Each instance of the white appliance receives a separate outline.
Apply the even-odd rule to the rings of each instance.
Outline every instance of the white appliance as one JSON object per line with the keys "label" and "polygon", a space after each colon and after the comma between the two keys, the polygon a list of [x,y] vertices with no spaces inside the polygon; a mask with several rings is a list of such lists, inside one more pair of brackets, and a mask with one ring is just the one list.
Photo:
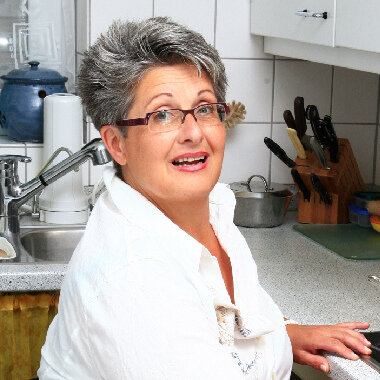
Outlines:
{"label": "white appliance", "polygon": [[[52,155],[58,148],[63,147],[67,148],[73,152],[77,151],[81,148],[83,139],[83,112],[81,102],[81,98],[72,94],[60,93],[47,96],[44,100],[44,134],[43,163],[47,162]],[[78,172],[73,171],[65,175],[44,189],[39,199],[40,213],[40,220],[47,223],[62,224],[68,224],[87,223],[89,212],[88,198],[83,190],[82,169],[80,166]],[[50,165],[52,165],[68,157],[65,152],[61,152]]]}

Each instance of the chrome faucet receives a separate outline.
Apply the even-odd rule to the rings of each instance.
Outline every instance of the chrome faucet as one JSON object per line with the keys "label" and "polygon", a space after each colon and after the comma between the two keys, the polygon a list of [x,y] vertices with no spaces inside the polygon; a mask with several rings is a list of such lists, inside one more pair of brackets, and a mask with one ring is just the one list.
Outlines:
{"label": "chrome faucet", "polygon": [[0,238],[3,237],[11,244],[17,256],[10,258],[4,258],[0,257],[0,262],[10,262],[33,261],[29,254],[26,252],[21,243],[20,236],[19,209],[26,202],[45,187],[76,168],[90,158],[94,165],[102,165],[107,163],[112,159],[100,138],[93,140],[84,146],[80,150],[39,175],[26,183],[20,184],[18,173],[18,162],[22,162],[27,163],[31,161],[31,157],[15,155],[0,155]]}

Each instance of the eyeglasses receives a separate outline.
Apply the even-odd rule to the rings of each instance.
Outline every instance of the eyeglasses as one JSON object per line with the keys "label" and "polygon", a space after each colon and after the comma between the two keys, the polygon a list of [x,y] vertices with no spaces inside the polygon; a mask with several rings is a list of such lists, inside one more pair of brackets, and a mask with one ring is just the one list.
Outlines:
{"label": "eyeglasses", "polygon": [[178,129],[184,122],[185,118],[188,114],[191,114],[197,122],[200,127],[204,127],[216,125],[219,125],[225,121],[226,115],[228,115],[230,111],[226,103],[208,103],[206,104],[202,104],[190,110],[172,109],[166,109],[153,112],[147,113],[145,118],[129,119],[123,119],[116,121],[116,125],[120,127],[128,126],[147,125],[151,132],[165,132]]}

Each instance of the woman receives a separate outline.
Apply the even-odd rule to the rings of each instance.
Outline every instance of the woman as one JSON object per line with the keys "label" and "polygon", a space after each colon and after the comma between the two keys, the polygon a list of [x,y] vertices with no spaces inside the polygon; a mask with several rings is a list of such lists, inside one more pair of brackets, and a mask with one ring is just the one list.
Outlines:
{"label": "woman", "polygon": [[[289,379],[292,363],[292,350],[283,318],[278,308],[258,283],[256,268],[245,240],[232,222],[235,202],[234,194],[224,185],[217,183],[222,164],[225,141],[224,119],[229,110],[224,101],[226,85],[224,67],[216,51],[198,34],[165,18],[154,18],[138,23],[116,22],[89,50],[84,59],[79,78],[79,90],[86,108],[115,162],[116,170],[108,168],[104,173],[104,181],[108,191],[102,195],[95,206],[83,237],[72,258],[62,287],[59,311],[49,329],[38,374],[40,379],[155,379]],[[364,353],[367,344],[356,328],[367,328],[369,324],[354,323],[334,326],[307,326],[287,325],[295,359],[328,372],[328,361],[317,353],[318,349],[332,350],[353,359],[351,348]]]}

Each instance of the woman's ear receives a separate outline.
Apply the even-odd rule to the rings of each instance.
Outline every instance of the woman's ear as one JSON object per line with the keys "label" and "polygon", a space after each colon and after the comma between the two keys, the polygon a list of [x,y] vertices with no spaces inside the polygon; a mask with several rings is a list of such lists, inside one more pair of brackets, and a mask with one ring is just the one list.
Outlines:
{"label": "woman's ear", "polygon": [[111,155],[114,160],[120,165],[125,165],[127,160],[126,161],[125,146],[125,139],[122,135],[120,130],[116,127],[111,125],[102,126],[100,131],[101,137],[108,151]]}

